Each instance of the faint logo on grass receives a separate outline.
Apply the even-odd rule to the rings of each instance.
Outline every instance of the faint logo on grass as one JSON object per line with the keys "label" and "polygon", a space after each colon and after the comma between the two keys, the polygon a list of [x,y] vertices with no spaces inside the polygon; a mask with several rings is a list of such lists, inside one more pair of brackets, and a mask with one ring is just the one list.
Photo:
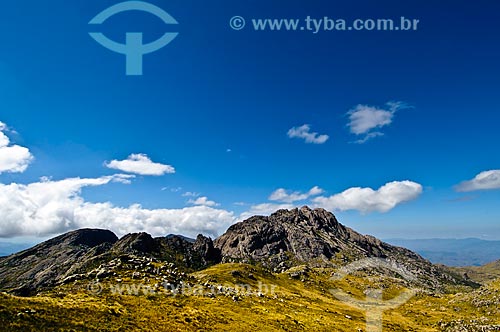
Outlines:
{"label": "faint logo on grass", "polygon": [[[365,291],[366,299],[362,300],[355,298],[340,289],[329,289],[330,293],[334,295],[337,299],[347,304],[352,307],[364,312],[366,317],[366,332],[382,332],[383,328],[383,312],[394,309],[402,305],[412,298],[416,293],[416,289],[406,289],[399,295],[389,300],[383,300],[383,289],[368,289]],[[357,271],[369,268],[380,268],[390,270],[395,272],[408,281],[413,281],[417,278],[404,267],[394,262],[380,258],[366,258],[352,263],[340,269],[330,280],[335,281],[339,280]]]}
{"label": "faint logo on grass", "polygon": [[90,282],[87,286],[87,290],[91,293],[95,295],[99,295],[103,290],[103,286],[101,283],[97,282]]}
{"label": "faint logo on grass", "polygon": [[[146,44],[143,43],[143,33],[135,32],[126,32],[126,44],[121,44],[111,40],[102,33],[96,32],[90,32],[90,36],[101,45],[115,52],[126,55],[126,75],[143,75],[143,55],[151,53],[159,50],[167,45],[177,37],[178,33],[171,33],[173,32],[164,33],[162,37],[153,42]],[[178,22],[168,13],[162,9],[152,4],[141,1],[127,1],[112,6],[106,9],[93,18],[88,24],[97,25],[102,24],[111,17],[122,12],[131,11],[142,11],[150,13],[158,17],[166,24],[178,24]]]}
{"label": "faint logo on grass", "polygon": [[259,281],[257,285],[243,284],[191,284],[183,282],[172,284],[168,282],[159,283],[154,285],[141,283],[128,283],[118,282],[114,283],[104,282],[92,281],[87,284],[86,290],[96,296],[101,294],[105,291],[115,295],[129,295],[133,296],[150,295],[165,295],[174,297],[179,295],[186,296],[199,296],[212,297],[223,296],[266,297],[275,296],[278,286],[273,284],[266,284]]}

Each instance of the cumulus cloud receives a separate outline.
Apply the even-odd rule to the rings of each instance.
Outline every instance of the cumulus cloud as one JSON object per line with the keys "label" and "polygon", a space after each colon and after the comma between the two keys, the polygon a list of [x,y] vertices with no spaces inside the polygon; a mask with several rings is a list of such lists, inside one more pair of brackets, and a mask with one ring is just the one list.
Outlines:
{"label": "cumulus cloud", "polygon": [[326,197],[323,196],[314,198],[313,201],[317,207],[322,207],[328,210],[335,211],[357,210],[363,213],[376,212],[387,212],[402,203],[416,199],[422,193],[423,189],[420,184],[410,181],[394,181],[384,185],[377,190],[366,188],[356,187],[348,189],[341,193]]}
{"label": "cumulus cloud", "polygon": [[120,236],[127,233],[144,231],[156,236],[161,236],[173,233],[180,233],[187,236],[195,236],[200,233],[216,237],[236,220],[231,212],[206,206],[196,206],[179,209],[146,209],[137,204],[127,207],[118,207],[109,202],[99,203],[86,202],[81,195],[82,188],[93,186],[102,186],[112,182],[127,183],[134,175],[117,174],[116,175],[97,178],[75,178],[58,181],[53,181],[46,178],[38,182],[25,185],[13,183],[8,185],[0,184],[0,237],[31,236],[43,236],[57,234],[76,229],[88,227],[110,229]]}
{"label": "cumulus cloud", "polygon": [[325,191],[317,186],[315,186],[305,193],[297,192],[299,191],[291,192],[287,191],[287,190],[282,188],[278,189],[271,194],[268,199],[272,201],[277,201],[281,202],[288,203],[305,200],[313,196],[316,196],[321,194]]}
{"label": "cumulus cloud", "polygon": [[217,206],[221,205],[219,204],[214,201],[209,200],[208,198],[204,196],[205,197],[199,197],[195,199],[191,199],[187,202],[190,204],[202,206],[207,206],[214,207],[212,206]]}
{"label": "cumulus cloud", "polygon": [[159,163],[155,163],[145,154],[132,154],[125,160],[120,161],[118,160],[113,160],[110,162],[105,164],[105,166],[111,169],[114,169],[129,173],[141,175],[145,175],[160,176],[166,174],[170,174],[175,173],[175,168],[172,166]]}
{"label": "cumulus cloud", "polygon": [[183,193],[182,196],[185,197],[196,197],[200,196],[200,193],[194,192],[188,192],[190,191]]}
{"label": "cumulus cloud", "polygon": [[455,186],[455,190],[462,192],[467,192],[481,190],[485,190],[500,189],[500,170],[490,170],[488,171],[484,171],[475,176],[472,180],[465,181]]}
{"label": "cumulus cloud", "polygon": [[16,173],[21,173],[25,171],[34,158],[29,149],[18,145],[11,145],[10,140],[4,132],[8,130],[7,125],[0,121],[0,174],[5,172]]}
{"label": "cumulus cloud", "polygon": [[266,203],[261,203],[263,204],[259,204],[251,206],[249,210],[241,214],[238,220],[241,221],[249,218],[256,215],[262,215],[266,216],[271,214],[281,209],[292,209],[296,207],[296,205],[283,203],[284,204]]}
{"label": "cumulus cloud", "polygon": [[311,129],[309,124],[305,124],[299,127],[294,127],[289,130],[287,134],[289,138],[297,138],[304,139],[306,143],[318,144],[322,144],[326,142],[329,138],[329,136],[327,135],[321,135],[316,132],[310,132]]}
{"label": "cumulus cloud", "polygon": [[349,120],[348,126],[351,133],[363,137],[354,142],[360,144],[364,143],[373,138],[385,135],[378,129],[390,125],[393,121],[394,116],[397,111],[402,109],[409,108],[409,106],[401,102],[389,102],[382,108],[366,105],[358,105],[348,112]]}

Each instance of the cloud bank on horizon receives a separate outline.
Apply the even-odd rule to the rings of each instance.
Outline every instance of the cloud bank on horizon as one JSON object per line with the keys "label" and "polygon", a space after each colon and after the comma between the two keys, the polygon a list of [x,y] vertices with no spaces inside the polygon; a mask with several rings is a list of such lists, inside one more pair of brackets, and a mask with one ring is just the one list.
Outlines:
{"label": "cloud bank on horizon", "polygon": [[[265,203],[253,205],[239,216],[228,210],[216,208],[219,204],[203,196],[188,202],[193,205],[180,209],[145,209],[139,204],[134,204],[128,207],[118,207],[110,202],[94,203],[88,202],[80,195],[85,187],[99,187],[112,183],[131,184],[134,176],[125,174],[115,174],[96,178],[72,178],[54,181],[45,178],[26,185],[14,183],[8,185],[0,184],[0,213],[3,217],[0,221],[0,237],[37,236],[53,235],[80,228],[102,228],[109,229],[120,235],[144,231],[156,236],[161,236],[172,233],[177,233],[188,236],[195,236],[200,233],[214,237],[221,234],[232,224],[254,215],[268,215],[279,209],[290,209],[299,206],[292,203]],[[388,184],[375,192],[368,188],[361,190],[359,195],[347,195],[345,202],[336,203],[334,198],[343,193],[329,197],[318,197],[314,199],[315,206],[333,210],[358,210],[364,212],[386,212],[403,202],[415,198],[419,195],[418,184],[407,182]],[[294,202],[307,200],[312,192],[316,194],[324,192],[313,187],[307,194],[292,193],[287,195],[296,195],[293,199],[283,198],[285,200]],[[358,187],[351,190],[357,191]]]}
{"label": "cloud bank on horizon", "polygon": [[356,210],[366,214],[372,212],[387,212],[404,202],[408,202],[417,198],[422,194],[424,188],[420,184],[410,181],[395,181],[385,184],[375,191],[371,188],[362,188],[358,187],[347,189],[341,193],[326,197],[317,197],[312,200],[316,206],[325,208],[328,210],[338,210],[342,211],[351,210]]}
{"label": "cloud bank on horizon", "polygon": [[[83,188],[104,186],[113,183],[118,183],[122,185],[132,185],[137,175],[157,176],[175,173],[175,167],[154,162],[145,154],[132,154],[125,161],[114,160],[103,165],[109,168],[119,170],[128,174],[121,173],[93,178],[68,178],[56,181],[43,177],[37,182],[26,184],[13,183],[7,184],[0,183],[0,237],[39,236],[53,235],[80,228],[104,228],[112,230],[119,235],[145,231],[157,237],[172,233],[194,236],[200,233],[214,237],[223,233],[230,225],[254,215],[267,215],[279,209],[289,209],[307,204],[333,211],[341,211],[354,210],[364,214],[375,212],[386,213],[401,204],[417,199],[423,192],[423,185],[409,180],[388,182],[377,189],[357,187],[350,188],[334,195],[325,195],[326,191],[318,186],[314,186],[306,192],[288,190],[284,188],[277,189],[269,195],[266,202],[250,205],[247,211],[237,214],[232,211],[220,208],[220,204],[194,192],[178,193],[184,197],[191,197],[187,202],[188,206],[181,208],[146,209],[139,204],[133,204],[127,207],[117,206],[110,202],[89,202],[82,197]],[[12,144],[4,133],[8,127],[0,122],[0,172],[24,172],[34,159],[29,149]],[[500,170],[481,172],[472,180],[463,182],[455,188],[459,191],[467,191],[500,188]]]}

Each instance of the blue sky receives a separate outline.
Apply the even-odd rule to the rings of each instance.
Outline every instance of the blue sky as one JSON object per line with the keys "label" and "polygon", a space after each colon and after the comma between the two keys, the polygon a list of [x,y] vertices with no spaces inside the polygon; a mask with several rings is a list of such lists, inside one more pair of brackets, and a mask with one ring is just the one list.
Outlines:
{"label": "blue sky", "polygon": [[[126,32],[144,32],[146,41],[153,41],[167,31],[180,33],[166,48],[144,56],[144,76],[125,76],[125,57],[101,47],[87,34],[97,29],[87,24],[96,14],[120,1],[53,1],[48,4],[31,0],[5,3],[0,14],[3,50],[0,54],[0,119],[8,145],[29,149],[29,156],[14,148],[0,153],[0,209],[6,217],[0,222],[3,238],[46,237],[78,227],[108,227],[118,233],[145,230],[157,235],[174,232],[191,236],[200,231],[215,237],[231,223],[257,212],[267,213],[279,207],[308,205],[325,207],[334,212],[341,222],[359,231],[384,238],[475,237],[500,240],[500,156],[498,152],[500,114],[498,96],[500,81],[500,4],[490,1],[376,1],[328,1],[253,1],[249,3],[224,1],[149,1],[171,14],[180,24],[166,27],[158,18],[143,12],[122,12],[96,28],[110,38],[123,43]],[[407,17],[421,20],[417,31],[264,31],[251,30],[251,18],[304,18],[308,16],[351,20]],[[247,26],[240,31],[232,30],[227,22],[237,14],[247,19]],[[2,167],[1,157],[18,159],[22,168]],[[122,167],[129,156],[136,161],[132,170]],[[482,173],[484,178],[456,187]],[[150,175],[152,169],[162,174]]]}

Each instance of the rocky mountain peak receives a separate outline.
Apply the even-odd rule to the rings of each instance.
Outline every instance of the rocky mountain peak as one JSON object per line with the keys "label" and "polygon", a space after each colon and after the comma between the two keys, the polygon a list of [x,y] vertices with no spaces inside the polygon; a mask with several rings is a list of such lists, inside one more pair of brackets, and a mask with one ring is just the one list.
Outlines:
{"label": "rocky mountain peak", "polygon": [[46,287],[52,286],[90,261],[108,251],[118,239],[116,235],[110,231],[97,229],[81,229],[64,234],[44,242],[34,247],[4,258],[0,259],[0,288],[9,289],[15,293],[22,295],[26,295]]}
{"label": "rocky mountain peak", "polygon": [[111,231],[94,229],[83,229],[70,232],[51,239],[29,249],[7,257],[0,258],[0,290],[7,290],[19,295],[31,295],[41,290],[53,287],[66,281],[84,278],[97,266],[106,266],[109,262],[122,257],[138,257],[146,259],[170,262],[180,269],[190,271],[203,268],[220,262],[220,251],[214,247],[213,240],[200,234],[194,242],[181,236],[174,236],[153,238],[150,234],[144,233],[127,234],[120,239]]}
{"label": "rocky mountain peak", "polygon": [[[59,236],[49,240],[41,244],[48,246],[61,245],[70,246],[84,246],[92,248],[105,243],[109,243],[114,244],[119,238],[112,232],[108,230],[96,229],[80,229],[78,230],[72,231]],[[40,249],[37,245],[35,248]]]}
{"label": "rocky mountain peak", "polygon": [[121,238],[113,247],[114,250],[125,253],[138,253],[136,252],[145,253],[152,253],[158,250],[158,245],[151,235],[143,232],[141,233],[136,233],[128,234]]}
{"label": "rocky mountain peak", "polygon": [[316,229],[328,229],[333,231],[338,229],[340,225],[335,216],[330,212],[321,208],[312,209],[307,206],[303,206],[302,208],[295,208],[290,210],[282,209],[270,215],[268,218],[270,222],[281,222],[293,224],[301,224],[310,226]]}
{"label": "rocky mountain peak", "polygon": [[221,236],[214,241],[200,234],[195,240],[176,235],[154,238],[146,233],[127,234],[119,240],[111,231],[91,229],[84,229],[67,233],[16,254],[0,259],[0,289],[23,295],[33,294],[42,289],[50,288],[70,280],[79,280],[86,277],[99,266],[103,267],[98,274],[107,275],[111,272],[104,269],[111,263],[129,257],[138,257],[142,260],[167,262],[181,270],[188,272],[202,269],[221,262],[235,262],[258,263],[277,272],[282,272],[296,265],[330,265],[340,264],[366,257],[383,257],[402,263],[433,288],[439,287],[443,282],[462,283],[461,277],[451,274],[443,268],[433,265],[418,255],[406,249],[392,246],[373,237],[360,234],[339,223],[333,214],[323,209],[313,209],[305,207],[288,210],[279,210],[269,216],[255,216],[233,225]]}
{"label": "rocky mountain peak", "polygon": [[[306,206],[289,210],[283,209],[272,214],[268,217],[264,216],[255,216],[231,226],[226,233],[214,241],[216,245],[221,250],[223,257],[248,260],[272,259],[276,255],[283,256],[284,253],[290,253],[295,259],[305,262],[316,259],[329,260],[338,252],[350,248],[354,245],[349,243],[349,239],[357,239],[363,236],[343,226],[339,223],[333,214],[323,209],[313,209]],[[276,260],[281,261],[281,257]]]}
{"label": "rocky mountain peak", "polygon": [[289,210],[280,210],[268,216],[255,216],[231,226],[226,233],[215,240],[215,245],[221,252],[223,261],[228,262],[236,261],[243,262],[258,262],[276,271],[283,271],[297,264],[328,265],[356,260],[368,257],[377,257],[397,261],[408,267],[425,282],[431,283],[430,287],[438,287],[440,280],[445,280],[459,283],[464,281],[459,277],[450,275],[448,271],[438,268],[418,255],[406,249],[389,245],[371,236],[365,236],[339,223],[333,214],[323,209],[312,209],[306,206]]}

